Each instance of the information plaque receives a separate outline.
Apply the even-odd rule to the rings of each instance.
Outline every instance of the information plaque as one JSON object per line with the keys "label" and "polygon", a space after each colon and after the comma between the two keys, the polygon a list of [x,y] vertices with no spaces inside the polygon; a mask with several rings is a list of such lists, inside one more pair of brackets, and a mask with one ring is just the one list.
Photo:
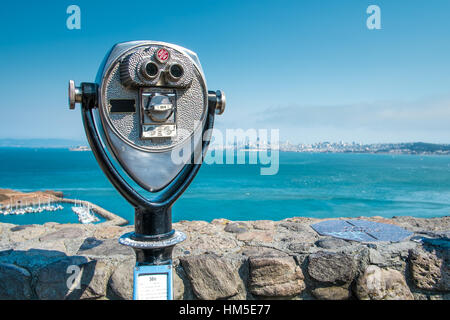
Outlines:
{"label": "information plaque", "polygon": [[172,269],[171,265],[140,265],[135,267],[134,272],[134,277],[133,300],[172,300]]}

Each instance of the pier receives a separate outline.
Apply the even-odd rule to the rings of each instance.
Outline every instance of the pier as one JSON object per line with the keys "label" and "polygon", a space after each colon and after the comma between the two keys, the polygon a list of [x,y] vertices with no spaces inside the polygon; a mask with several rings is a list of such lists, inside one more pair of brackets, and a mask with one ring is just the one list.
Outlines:
{"label": "pier", "polygon": [[58,202],[76,204],[80,204],[86,206],[90,205],[90,209],[100,216],[107,220],[107,221],[100,223],[101,224],[106,224],[111,225],[122,226],[126,225],[130,222],[129,221],[117,215],[116,215],[109,211],[91,202],[83,200],[78,200],[66,198],[60,198],[59,197]]}
{"label": "pier", "polygon": [[32,206],[35,206],[39,204],[44,205],[48,202],[53,203],[66,203],[75,205],[76,204],[82,205],[90,208],[96,214],[107,220],[98,224],[105,225],[110,225],[121,226],[129,224],[128,220],[124,219],[117,215],[89,201],[83,200],[64,198],[62,192],[48,191],[39,191],[27,193],[9,189],[0,189],[0,206],[4,208],[9,206],[17,209],[21,209]]}

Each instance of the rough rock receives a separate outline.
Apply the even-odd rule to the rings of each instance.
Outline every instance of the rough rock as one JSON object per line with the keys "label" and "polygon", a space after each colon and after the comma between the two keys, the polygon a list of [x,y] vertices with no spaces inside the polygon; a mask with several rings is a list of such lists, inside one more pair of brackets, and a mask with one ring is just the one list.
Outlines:
{"label": "rough rock", "polygon": [[184,296],[185,290],[184,282],[176,271],[174,271],[173,274],[173,296],[174,300],[182,300]]}
{"label": "rough rock", "polygon": [[391,269],[382,269],[374,265],[370,265],[366,269],[363,275],[358,278],[356,289],[356,293],[359,299],[364,300],[413,300],[414,298],[403,276],[399,271]]}
{"label": "rough rock", "polygon": [[369,262],[374,265],[385,265],[386,263],[386,259],[381,255],[379,251],[369,248]]}
{"label": "rough rock", "polygon": [[60,252],[66,252],[67,247],[66,249],[63,238],[59,240],[43,241],[36,241],[32,240],[19,243],[15,243],[13,247],[15,251],[42,250]]}
{"label": "rough rock", "polygon": [[317,299],[322,300],[347,300],[352,297],[351,296],[351,291],[350,291],[348,286],[333,286],[329,287],[322,287],[312,290],[312,293]]}
{"label": "rough rock", "polygon": [[[448,235],[450,228],[450,217],[427,219],[404,217],[390,219],[378,217],[363,218],[368,220],[399,225],[416,232],[412,237],[398,243],[384,242],[351,242],[318,235],[309,225],[324,220],[311,218],[294,217],[278,221],[232,221],[225,219],[216,219],[210,223],[203,221],[182,221],[174,223],[173,227],[186,233],[188,239],[174,247],[174,299],[253,299],[257,298],[306,299],[346,299],[359,298],[355,293],[359,290],[361,299],[411,297],[404,286],[404,275],[408,277],[406,282],[415,299],[437,300],[450,298],[449,283]],[[0,223],[0,276],[0,297],[27,299],[131,299],[135,256],[132,249],[118,244],[117,237],[133,230],[133,226],[117,227],[107,223],[92,225],[49,223],[41,225],[17,225]],[[370,265],[375,265],[382,270],[366,276],[366,283],[378,283],[378,289],[363,289],[365,272]],[[75,279],[80,279],[80,288],[72,288]],[[5,290],[4,282],[11,291]],[[80,271],[75,278],[75,269]]]}
{"label": "rough rock", "polygon": [[336,238],[324,238],[326,239],[321,239],[317,241],[316,241],[315,245],[322,248],[327,249],[339,249],[339,248],[351,245],[349,242],[342,239]]}
{"label": "rough rock", "polygon": [[211,224],[216,225],[226,226],[227,224],[231,222],[230,220],[223,218],[219,218],[217,219],[213,219],[211,222]]}
{"label": "rough rock", "polygon": [[398,216],[388,220],[389,222],[408,229],[414,231],[446,231],[450,230],[450,216],[443,217],[439,218],[430,218],[426,219],[413,217],[409,216]]}
{"label": "rough rock", "polygon": [[308,225],[298,222],[293,222],[289,221],[287,222],[283,222],[279,223],[276,229],[277,232],[273,238],[277,241],[291,243],[295,242],[300,243],[313,243],[319,239],[319,235]]}
{"label": "rough rock", "polygon": [[175,260],[173,268],[173,289],[174,291],[173,295],[175,300],[194,300],[195,296],[193,292],[191,284],[183,268],[180,264],[179,260]]}
{"label": "rough rock", "polygon": [[274,297],[287,297],[300,294],[305,288],[304,277],[300,267],[296,265],[294,259],[290,257],[279,257],[261,258],[250,258],[249,261],[250,272],[249,287],[251,293],[257,296]]}
{"label": "rough rock", "polygon": [[11,228],[10,231],[11,231],[9,235],[10,241],[15,242],[21,242],[36,238],[37,238],[42,235],[47,231],[44,227],[40,226],[26,225],[28,226],[16,226]]}
{"label": "rough rock", "polygon": [[119,244],[116,239],[109,239],[101,240],[94,238],[87,238],[79,249],[77,254],[81,255],[92,256],[98,256],[109,257],[118,255],[127,256],[133,256],[134,254],[133,250],[129,247],[125,246]]}
{"label": "rough rock", "polygon": [[82,294],[81,290],[76,287],[79,282],[80,277],[84,275],[80,272],[83,264],[87,262],[87,258],[76,256],[74,257],[68,257],[49,264],[39,270],[36,277],[36,281],[35,290],[38,298],[42,300],[54,300],[75,299],[79,299]]}
{"label": "rough rock", "polygon": [[237,239],[241,241],[248,242],[258,242],[269,243],[273,241],[273,236],[274,236],[273,232],[269,231],[251,231],[247,232],[241,233],[237,235]]}
{"label": "rough rock", "polygon": [[392,258],[396,258],[407,259],[409,250],[413,249],[417,247],[417,243],[416,242],[408,241],[400,241],[402,242],[392,243],[388,243],[382,242],[378,244],[373,244],[373,248],[377,250],[382,256]]}
{"label": "rough rock", "polygon": [[215,225],[209,224],[209,229],[207,224],[196,222],[188,222],[182,225],[178,223],[178,230],[185,232],[188,239],[175,247],[174,254],[175,258],[182,256],[185,251],[192,255],[198,255],[210,252],[214,253],[218,255],[222,255],[227,253],[239,251],[239,242],[235,239],[235,234],[224,232],[222,227],[219,225]]}
{"label": "rough rock", "polygon": [[194,293],[198,299],[207,300],[225,299],[238,295],[245,298],[245,289],[242,280],[239,275],[239,267],[242,265],[229,259],[225,259],[212,255],[204,254],[197,256],[192,256],[180,258],[180,261],[192,286]]}
{"label": "rough rock", "polygon": [[255,246],[256,247],[245,247],[242,249],[242,253],[244,256],[251,257],[272,257],[289,256],[288,254],[280,250],[271,248]]}
{"label": "rough rock", "polygon": [[124,261],[119,264],[114,271],[111,276],[109,281],[108,286],[110,290],[111,297],[115,299],[120,299],[131,300],[133,293],[133,269],[135,266],[135,259],[131,258]]}
{"label": "rough rock", "polygon": [[241,222],[238,222],[234,223],[230,223],[225,226],[224,231],[232,233],[243,233],[248,231],[248,228],[246,224]]}
{"label": "rough rock", "polygon": [[417,287],[421,289],[433,291],[450,291],[450,252],[447,250],[428,252],[416,249],[417,250],[410,250],[409,255],[410,271],[414,282]]}
{"label": "rough rock", "polygon": [[396,243],[384,242],[378,242],[367,244],[368,250],[368,264],[378,265],[380,267],[387,267],[392,268],[404,273],[406,269],[406,261],[408,257],[408,251],[417,247],[418,243],[411,241],[407,240]]}
{"label": "rough rock", "polygon": [[31,275],[26,269],[10,264],[0,263],[0,300],[24,300],[32,298],[31,279]]}
{"label": "rough rock", "polygon": [[32,273],[41,267],[66,257],[65,253],[60,251],[52,250],[30,249],[25,251],[19,250],[13,250],[8,254],[0,255],[0,262],[14,264],[28,270]]}
{"label": "rough rock", "polygon": [[290,250],[295,253],[304,253],[309,252],[312,246],[312,244],[310,243],[292,243],[288,246],[289,250]]}
{"label": "rough rock", "polygon": [[259,230],[274,230],[276,223],[275,221],[267,220],[259,220],[255,221],[251,221],[253,222],[251,223],[254,229]]}
{"label": "rough rock", "polygon": [[304,232],[305,230],[309,230],[310,227],[298,222],[293,222],[287,221],[289,222],[283,222],[279,224],[279,227],[284,228],[291,231],[298,232]]}
{"label": "rough rock", "polygon": [[80,299],[96,299],[101,298],[106,296],[107,292],[107,287],[108,281],[111,275],[112,269],[112,265],[106,260],[93,260],[81,265],[81,274],[80,288],[82,292]]}
{"label": "rough rock", "polygon": [[85,239],[81,238],[77,238],[75,239],[66,239],[62,242],[65,248],[64,252],[68,253],[66,254],[69,255],[76,255],[77,252],[84,242]]}
{"label": "rough rock", "polygon": [[94,237],[98,239],[104,239],[117,238],[121,236],[124,232],[124,228],[117,226],[104,226],[106,227],[101,227],[97,228],[94,234]]}
{"label": "rough rock", "polygon": [[435,294],[429,295],[429,300],[450,300],[450,293],[446,293],[448,294]]}
{"label": "rough rock", "polygon": [[318,252],[309,256],[308,273],[313,279],[321,283],[341,285],[349,283],[354,279],[355,273],[355,266],[352,257],[346,254],[340,253],[336,253]]}
{"label": "rough rock", "polygon": [[85,233],[83,229],[78,227],[66,227],[54,232],[46,234],[38,239],[42,242],[54,240],[66,239],[70,239],[83,237]]}

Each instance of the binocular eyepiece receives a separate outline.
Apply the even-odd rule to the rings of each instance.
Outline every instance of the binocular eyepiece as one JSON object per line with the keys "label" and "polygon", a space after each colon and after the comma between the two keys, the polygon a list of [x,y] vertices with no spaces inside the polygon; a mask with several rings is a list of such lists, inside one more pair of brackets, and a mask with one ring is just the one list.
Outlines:
{"label": "binocular eyepiece", "polygon": [[179,81],[184,74],[184,69],[181,64],[175,63],[168,65],[163,68],[155,62],[149,59],[149,60],[143,62],[140,67],[140,73],[144,80],[153,80],[163,75],[169,80],[165,82],[175,84]]}

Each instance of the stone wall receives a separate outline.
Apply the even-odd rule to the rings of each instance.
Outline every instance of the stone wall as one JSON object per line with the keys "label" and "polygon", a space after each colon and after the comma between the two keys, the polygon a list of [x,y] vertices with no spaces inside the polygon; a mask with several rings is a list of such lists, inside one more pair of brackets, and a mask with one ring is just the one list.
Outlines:
{"label": "stone wall", "polygon": [[[411,238],[395,243],[378,242],[362,243],[320,236],[309,225],[322,220],[309,218],[292,218],[279,221],[259,221],[233,222],[222,219],[209,223],[202,221],[184,221],[174,224],[175,228],[186,233],[189,238],[174,249],[174,293],[176,299],[414,299],[450,299],[450,255],[449,243],[450,217],[427,219],[407,217],[398,217],[391,219],[373,217],[368,220],[398,225],[416,233]],[[17,226],[9,224],[0,224],[0,299],[130,299],[132,294],[132,269],[135,263],[134,253],[130,248],[119,245],[116,241],[121,234],[134,230],[132,226],[122,227],[105,224],[92,225],[48,223],[44,225]],[[74,283],[75,268],[79,270],[79,289]]]}

